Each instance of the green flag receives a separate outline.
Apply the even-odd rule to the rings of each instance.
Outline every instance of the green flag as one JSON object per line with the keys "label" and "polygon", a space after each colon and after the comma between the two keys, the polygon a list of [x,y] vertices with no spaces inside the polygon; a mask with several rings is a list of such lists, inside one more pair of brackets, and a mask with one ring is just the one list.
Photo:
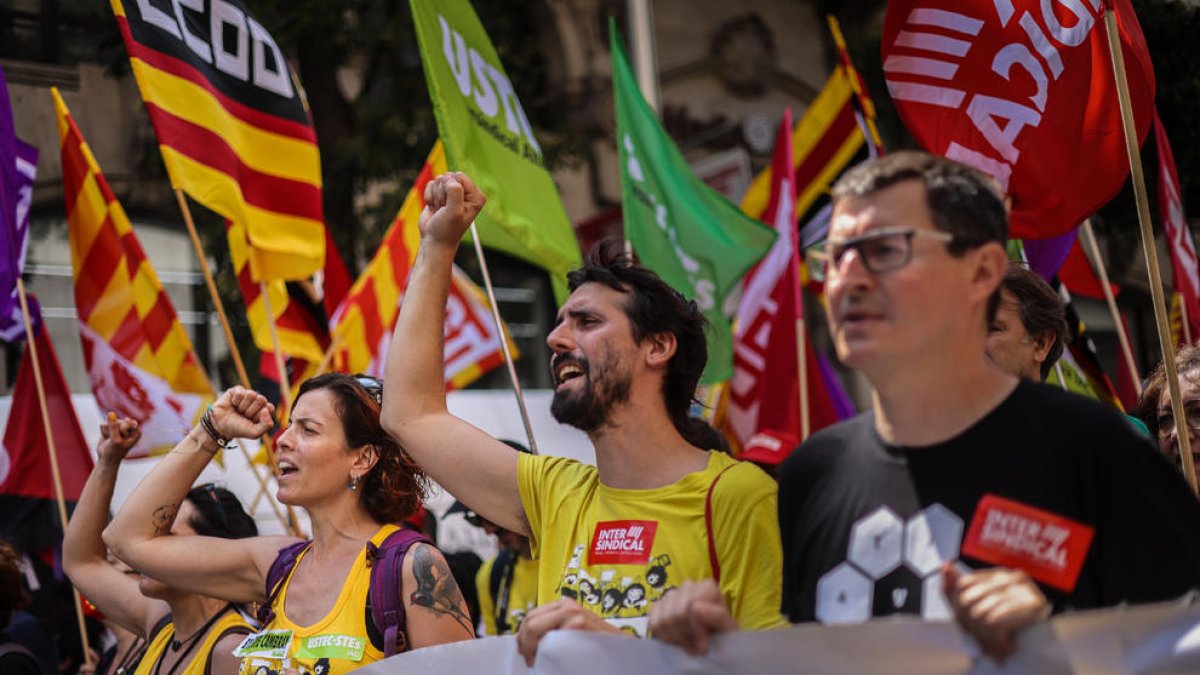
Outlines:
{"label": "green flag", "polygon": [[558,300],[566,298],[566,273],[582,263],[578,244],[550,175],[543,165],[542,153],[524,110],[488,36],[468,0],[410,0],[425,73],[449,169],[467,173],[488,196],[488,204],[477,220],[481,243],[549,270]]}
{"label": "green flag", "polygon": [[697,178],[640,93],[614,24],[610,19],[610,32],[625,232],[640,260],[688,298],[695,300],[711,323],[708,364],[700,382],[710,384],[730,379],[733,372],[732,333],[727,298],[749,269],[770,250],[776,235],[775,230],[742,213],[738,207]]}

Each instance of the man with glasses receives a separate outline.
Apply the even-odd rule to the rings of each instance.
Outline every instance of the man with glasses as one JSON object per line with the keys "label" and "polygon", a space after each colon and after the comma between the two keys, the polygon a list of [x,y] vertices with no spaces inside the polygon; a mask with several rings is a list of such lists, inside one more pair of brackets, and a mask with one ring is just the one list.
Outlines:
{"label": "man with glasses", "polygon": [[[1017,632],[1056,611],[1175,598],[1200,584],[1200,506],[1168,463],[1116,413],[1095,402],[1018,378],[994,366],[984,349],[1006,267],[1007,214],[989,179],[963,165],[922,153],[900,152],[857,166],[835,185],[829,241],[817,265],[824,274],[828,316],[839,359],[866,375],[874,388],[871,411],[812,435],[783,463],[778,509],[784,550],[783,611],[793,622],[856,623],[891,614],[915,614],[931,620],[956,619],[988,656],[1001,661],[1015,650]],[[696,583],[657,608],[650,624],[656,635],[692,649],[703,649],[710,634],[734,627],[710,585]]]}

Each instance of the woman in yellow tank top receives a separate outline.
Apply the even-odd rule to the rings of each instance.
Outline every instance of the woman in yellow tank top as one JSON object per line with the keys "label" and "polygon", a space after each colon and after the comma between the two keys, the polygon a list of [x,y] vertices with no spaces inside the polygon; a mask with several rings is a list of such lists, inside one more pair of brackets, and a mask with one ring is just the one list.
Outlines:
{"label": "woman in yellow tank top", "polygon": [[[134,633],[145,650],[139,661],[134,646],[116,657],[114,674],[127,675],[225,675],[237,672],[239,663],[231,653],[253,628],[238,608],[226,601],[169,586],[108,558],[100,534],[107,520],[120,462],[141,437],[135,421],[127,418],[118,421],[112,413],[101,429],[103,439],[97,449],[97,462],[82,492],[64,537],[63,566],[76,588],[111,621]],[[257,527],[230,491],[210,484],[188,490],[174,519],[161,524],[174,536],[204,535],[225,540],[257,536]]]}
{"label": "woman in yellow tank top", "polygon": [[[241,672],[251,675],[282,674],[291,668],[303,674],[338,675],[382,658],[383,648],[365,607],[370,579],[366,544],[378,544],[419,508],[426,480],[420,470],[379,425],[382,385],[372,378],[327,373],[301,385],[291,412],[291,424],[277,440],[279,501],[306,509],[314,534],[271,603],[274,617],[261,632],[245,640],[236,652],[242,657]],[[265,581],[280,550],[298,542],[295,537],[275,536],[233,541],[187,536],[167,536],[158,524],[171,517],[183,493],[223,443],[233,438],[256,438],[272,429],[272,408],[263,395],[237,387],[224,393],[188,437],[167,454],[137,488],[103,536],[111,548],[131,565],[179,587],[241,602],[266,602]],[[473,637],[473,628],[461,594],[442,555],[431,545],[417,542],[404,557],[400,593],[406,614],[405,643],[413,649]]]}

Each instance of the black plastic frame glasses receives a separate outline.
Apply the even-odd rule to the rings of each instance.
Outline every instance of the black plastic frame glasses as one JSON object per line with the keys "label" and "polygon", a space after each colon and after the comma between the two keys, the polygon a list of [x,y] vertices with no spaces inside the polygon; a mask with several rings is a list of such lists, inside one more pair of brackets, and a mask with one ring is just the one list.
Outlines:
{"label": "black plastic frame glasses", "polygon": [[824,242],[808,249],[806,253],[810,274],[815,281],[822,281],[829,277],[830,268],[839,269],[846,254],[852,250],[857,251],[866,269],[873,274],[891,272],[905,267],[912,259],[913,247],[912,242],[914,238],[923,238],[941,242],[948,245],[955,241],[955,237],[947,232],[906,228],[883,228],[860,236]]}

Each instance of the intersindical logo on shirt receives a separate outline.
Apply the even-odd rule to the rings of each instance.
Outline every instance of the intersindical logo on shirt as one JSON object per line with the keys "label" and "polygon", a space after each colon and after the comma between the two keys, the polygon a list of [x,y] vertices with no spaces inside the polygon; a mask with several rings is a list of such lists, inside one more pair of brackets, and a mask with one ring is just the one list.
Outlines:
{"label": "intersindical logo on shirt", "polygon": [[657,521],[627,520],[597,522],[589,551],[588,565],[607,564],[637,564],[644,565],[649,562],[657,527]]}

